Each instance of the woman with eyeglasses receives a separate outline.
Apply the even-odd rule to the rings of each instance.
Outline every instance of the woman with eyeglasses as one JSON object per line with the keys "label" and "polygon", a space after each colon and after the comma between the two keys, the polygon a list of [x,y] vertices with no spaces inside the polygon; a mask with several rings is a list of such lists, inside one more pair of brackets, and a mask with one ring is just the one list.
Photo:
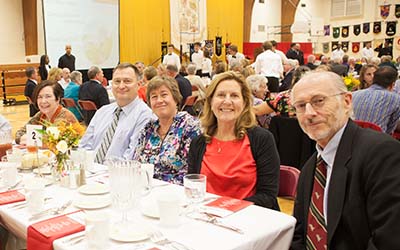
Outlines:
{"label": "woman with eyeglasses", "polygon": [[[60,102],[61,100],[63,91],[61,87],[58,83],[54,81],[46,80],[39,84],[35,89],[33,96],[33,102],[38,106],[39,112],[34,115],[26,124],[45,125],[45,123],[50,123],[54,124],[62,121],[68,123],[77,123],[78,121],[73,113],[67,109],[61,106]],[[16,132],[15,140],[17,144],[26,144],[26,125]]]}
{"label": "woman with eyeglasses", "polygon": [[188,174],[199,173],[207,176],[207,192],[214,193],[218,195],[251,201],[257,205],[272,209],[279,210],[279,206],[277,202],[277,197],[279,186],[279,157],[272,134],[267,130],[257,126],[256,118],[252,110],[253,99],[250,89],[242,75],[231,71],[217,75],[207,90],[201,123],[203,133],[191,142],[188,161],[189,167]]}
{"label": "woman with eyeglasses", "polygon": [[147,123],[139,136],[137,145],[133,159],[143,163],[149,163],[154,164],[154,178],[173,183],[183,185],[183,178],[187,172],[187,157],[191,140],[200,134],[200,128],[199,121],[186,112],[178,112],[179,105],[182,99],[177,82],[173,78],[165,76],[155,77],[148,83],[147,90],[147,103],[158,118]]}
{"label": "woman with eyeglasses", "polygon": [[301,66],[294,70],[293,74],[292,83],[289,90],[284,91],[280,92],[274,96],[271,96],[266,99],[266,101],[257,106],[253,106],[254,111],[257,116],[274,113],[281,116],[287,117],[291,117],[295,116],[295,113],[291,106],[290,97],[290,92],[294,85],[306,74],[311,71],[307,66]]}

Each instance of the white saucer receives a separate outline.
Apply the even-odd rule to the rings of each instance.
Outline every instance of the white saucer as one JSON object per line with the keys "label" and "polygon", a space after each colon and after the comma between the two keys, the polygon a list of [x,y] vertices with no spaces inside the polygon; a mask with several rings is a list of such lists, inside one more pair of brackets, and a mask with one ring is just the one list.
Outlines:
{"label": "white saucer", "polygon": [[78,196],[77,199],[74,200],[73,205],[79,208],[86,209],[97,209],[105,207],[110,205],[111,203],[111,199],[109,195],[97,196]]}
{"label": "white saucer", "polygon": [[[41,174],[46,175],[51,175],[51,167],[49,166],[45,166],[47,167],[42,167],[40,168]],[[33,169],[33,173],[38,174],[39,174],[39,172],[38,168],[34,168],[36,169]]]}
{"label": "white saucer", "polygon": [[112,239],[116,241],[123,242],[133,242],[142,241],[148,239],[150,236],[150,231],[147,229],[142,227],[142,226],[127,230],[122,228],[118,227],[118,225],[112,225],[110,229],[110,233],[109,237]]}
{"label": "white saucer", "polygon": [[148,198],[150,199],[143,199],[141,203],[140,204],[140,210],[142,214],[148,217],[152,218],[159,219],[160,215],[159,214],[158,205],[156,200],[152,198]]}
{"label": "white saucer", "polygon": [[109,192],[109,186],[104,184],[98,183],[92,183],[81,186],[78,190],[79,192],[83,194],[89,195],[104,194]]}
{"label": "white saucer", "polygon": [[[14,185],[9,189],[12,189],[10,190],[15,189],[16,186],[22,181],[23,177],[22,175],[18,174],[17,173],[16,180],[16,181]],[[0,185],[0,189],[7,188],[2,181],[1,179],[0,183],[1,187]]]}

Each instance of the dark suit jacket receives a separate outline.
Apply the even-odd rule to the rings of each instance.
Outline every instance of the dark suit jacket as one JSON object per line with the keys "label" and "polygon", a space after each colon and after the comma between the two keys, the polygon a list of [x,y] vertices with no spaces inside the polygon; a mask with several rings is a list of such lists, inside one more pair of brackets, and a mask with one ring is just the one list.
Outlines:
{"label": "dark suit jacket", "polygon": [[[39,74],[41,78],[41,81],[47,80],[48,74],[48,73],[47,69],[45,65],[40,65],[39,68]],[[49,67],[50,68],[51,68],[50,64]]]}
{"label": "dark suit jacket", "polygon": [[[329,250],[357,250],[400,249],[400,198],[400,143],[396,141],[386,134],[359,127],[353,122],[349,120],[339,144],[333,165],[328,194],[328,213],[327,218],[328,246]],[[294,211],[294,215],[297,221],[291,249],[301,250],[305,249],[305,241],[307,226],[307,218],[313,184],[314,172],[316,161],[316,154],[314,154],[305,165],[302,170],[299,181]]]}
{"label": "dark suit jacket", "polygon": [[294,59],[298,60],[299,64],[300,65],[304,65],[304,56],[302,51],[299,51],[298,53],[294,50],[293,49],[289,49],[286,54],[286,57],[289,59]]}
{"label": "dark suit jacket", "polygon": [[184,104],[187,98],[187,97],[192,95],[192,86],[189,80],[185,78],[179,74],[175,77],[175,79],[178,84],[179,90],[183,98],[182,97],[181,107]]}
{"label": "dark suit jacket", "polygon": [[[79,100],[88,100],[93,101],[96,105],[97,109],[98,109],[104,105],[108,104],[110,103],[107,91],[106,90],[101,84],[93,80],[91,80],[82,84],[79,91]],[[96,111],[87,111],[83,110],[82,113],[84,116],[85,123],[88,125],[90,122]]]}
{"label": "dark suit jacket", "polygon": [[318,67],[312,63],[308,62],[305,66],[306,66],[312,70],[316,69]]}
{"label": "dark suit jacket", "polygon": [[[25,96],[30,98],[33,102],[33,93],[36,87],[37,86],[35,82],[29,79],[28,79],[25,86],[24,93]],[[29,116],[32,117],[39,111],[34,103],[29,103]]]}

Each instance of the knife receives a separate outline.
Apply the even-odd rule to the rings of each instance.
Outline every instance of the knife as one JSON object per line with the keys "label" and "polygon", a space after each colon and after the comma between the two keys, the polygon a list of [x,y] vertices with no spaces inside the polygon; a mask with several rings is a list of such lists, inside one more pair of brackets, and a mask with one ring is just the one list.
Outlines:
{"label": "knife", "polygon": [[207,215],[208,218],[196,217],[190,217],[196,220],[202,221],[205,222],[221,227],[235,232],[240,234],[244,234],[244,232],[240,229],[231,225],[226,224],[222,222],[215,217],[213,216]]}

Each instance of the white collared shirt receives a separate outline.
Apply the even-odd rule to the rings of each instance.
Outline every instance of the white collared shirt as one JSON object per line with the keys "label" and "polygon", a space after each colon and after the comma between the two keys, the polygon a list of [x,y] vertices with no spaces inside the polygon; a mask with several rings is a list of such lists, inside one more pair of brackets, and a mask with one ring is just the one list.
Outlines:
{"label": "white collared shirt", "polygon": [[271,77],[280,78],[281,74],[283,74],[283,68],[282,61],[281,57],[277,54],[270,50],[267,50],[262,53],[258,55],[255,64],[255,70],[256,74],[260,74],[267,77]]}
{"label": "white collared shirt", "polygon": [[230,68],[231,66],[232,68],[232,64],[235,62],[239,62],[240,63],[243,59],[244,61],[245,57],[242,53],[238,52],[237,51],[233,58],[233,56],[229,54],[227,57],[228,63]]}
{"label": "white collared shirt", "polygon": [[163,64],[166,65],[176,65],[177,69],[179,70],[181,66],[180,59],[178,55],[174,53],[170,53],[172,54],[168,54],[164,56],[163,60]]}
{"label": "white collared shirt", "polygon": [[345,54],[345,52],[341,49],[337,50],[339,49],[334,49],[336,50],[332,51],[332,60],[337,59],[335,58],[339,58],[342,59]]}
{"label": "white collared shirt", "polygon": [[343,134],[344,130],[347,125],[347,122],[342,128],[338,130],[334,136],[333,136],[324,149],[322,149],[317,143],[316,147],[318,154],[318,158],[321,154],[322,159],[324,160],[327,165],[327,170],[326,183],[324,192],[323,211],[326,225],[328,225],[327,217],[328,213],[328,196],[330,180],[335,158],[338,146]]}
{"label": "white collared shirt", "polygon": [[369,59],[373,57],[374,57],[374,50],[371,48],[367,49],[369,48],[365,47],[361,50],[361,56],[364,57],[368,58]]}
{"label": "white collared shirt", "polygon": [[203,51],[200,50],[196,53],[195,51],[192,55],[192,62],[196,64],[196,68],[197,70],[201,70],[202,69],[203,57]]}

